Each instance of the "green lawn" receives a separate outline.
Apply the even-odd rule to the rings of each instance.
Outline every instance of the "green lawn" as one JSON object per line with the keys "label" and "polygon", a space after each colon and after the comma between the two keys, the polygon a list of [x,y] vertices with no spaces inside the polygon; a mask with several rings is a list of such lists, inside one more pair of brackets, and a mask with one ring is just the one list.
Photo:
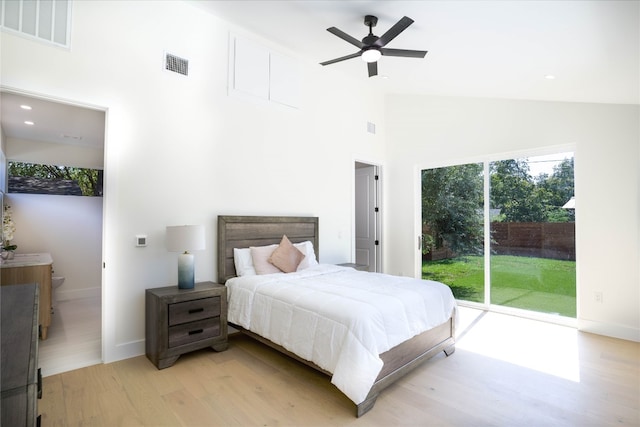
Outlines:
{"label": "green lawn", "polygon": [[[549,259],[499,255],[491,255],[491,280],[492,286],[491,303],[541,312],[558,314],[569,317],[576,317],[576,300],[575,261],[565,261]],[[484,294],[484,276],[483,257],[469,256],[454,259],[423,262],[422,270],[424,279],[439,281],[449,285],[457,299],[479,302],[483,302]]]}

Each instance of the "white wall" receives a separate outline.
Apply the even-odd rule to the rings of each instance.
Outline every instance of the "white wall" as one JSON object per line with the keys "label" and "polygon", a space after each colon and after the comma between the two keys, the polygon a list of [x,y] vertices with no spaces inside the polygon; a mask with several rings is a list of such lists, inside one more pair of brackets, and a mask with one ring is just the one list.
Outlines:
{"label": "white wall", "polygon": [[[578,318],[581,329],[613,336],[640,341],[640,280],[638,265],[640,259],[638,219],[640,215],[640,106],[588,104],[398,95],[387,98],[388,180],[386,230],[387,241],[386,270],[391,273],[414,274],[418,269],[417,244],[420,216],[418,205],[419,189],[418,171],[423,168],[483,160],[487,157],[570,144],[575,146],[577,276]],[[595,291],[603,291],[604,303],[595,303]],[[397,224],[414,224],[414,228],[397,226]]]}
{"label": "white wall", "polygon": [[7,138],[6,158],[10,160],[32,163],[95,169],[103,169],[104,159],[104,152],[102,147],[97,148],[78,145],[66,144],[11,138]]}
{"label": "white wall", "polygon": [[[353,159],[384,159],[384,101],[367,88],[367,81],[346,81],[334,70],[301,61],[302,83],[299,111],[227,97],[228,31],[244,33],[182,1],[73,2],[72,47],[70,51],[3,33],[1,73],[4,88],[105,108],[107,112],[105,159],[103,310],[103,337],[104,359],[108,362],[144,353],[144,289],[176,284],[177,256],[164,250],[164,231],[167,224],[205,224],[208,250],[196,253],[196,280],[216,280],[215,230],[217,214],[315,215],[320,217],[320,258],[324,263],[350,261],[351,242]],[[162,70],[164,51],[189,59],[190,76],[186,77]],[[134,235],[147,233],[149,245],[145,248],[134,247]],[[366,133],[366,121],[375,122],[380,132],[374,137]]]}
{"label": "white wall", "polygon": [[11,242],[18,245],[18,253],[34,253],[47,252],[52,255],[54,276],[65,276],[65,283],[55,291],[58,300],[72,299],[100,295],[101,278],[102,204],[102,197],[61,196],[55,195],[17,194],[5,194],[5,205],[11,205],[13,212],[13,217],[16,228],[15,239]]}

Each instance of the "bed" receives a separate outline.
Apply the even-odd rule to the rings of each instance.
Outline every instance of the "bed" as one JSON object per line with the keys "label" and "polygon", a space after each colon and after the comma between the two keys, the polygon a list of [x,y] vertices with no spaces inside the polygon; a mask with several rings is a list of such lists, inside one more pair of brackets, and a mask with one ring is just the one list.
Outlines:
{"label": "bed", "polygon": [[[331,381],[356,404],[356,416],[360,417],[372,408],[380,392],[423,362],[442,351],[449,357],[455,350],[456,305],[448,287],[438,283],[358,271],[350,268],[326,265],[317,263],[302,271],[254,276],[245,274],[243,265],[239,266],[242,277],[238,277],[234,255],[239,259],[241,250],[252,247],[264,247],[280,244],[284,235],[299,248],[304,247],[315,254],[319,254],[319,230],[318,217],[258,216],[218,216],[218,281],[227,284],[229,299],[229,321],[231,326],[259,341],[331,377]],[[411,282],[420,282],[419,292],[430,293],[441,307],[429,311],[438,312],[422,322],[437,323],[420,332],[392,333],[385,343],[389,348],[370,357],[366,352],[385,346],[378,344],[370,346],[368,336],[352,338],[353,333],[341,326],[326,333],[327,328],[315,327],[324,333],[320,336],[331,335],[322,345],[307,344],[304,340],[317,339],[303,336],[293,328],[302,322],[291,321],[285,328],[277,327],[278,312],[282,318],[282,309],[271,317],[263,307],[289,307],[291,301],[309,300],[312,307],[303,307],[302,315],[290,314],[289,319],[303,319],[326,325],[324,307],[333,308],[327,311],[340,312],[340,302],[318,305],[316,296],[347,284],[350,298],[370,298],[361,290],[363,281],[378,285],[374,300],[385,301],[406,299],[404,288],[414,293]],[[331,345],[342,335],[332,336],[344,330],[345,344]],[[278,330],[291,328],[290,336],[280,339]],[[342,356],[338,355],[343,349],[356,351],[355,355]],[[356,319],[359,329],[370,330],[366,323]],[[385,294],[379,292],[397,292],[397,296]],[[384,324],[385,331],[396,327]],[[258,313],[258,318],[251,319],[251,313]],[[410,325],[420,322],[412,317]],[[273,300],[279,294],[283,300]],[[387,314],[385,319],[397,318]],[[379,324],[372,329],[380,330]],[[395,304],[383,303],[385,307]],[[331,360],[322,359],[328,355]],[[400,334],[410,334],[403,338]]]}

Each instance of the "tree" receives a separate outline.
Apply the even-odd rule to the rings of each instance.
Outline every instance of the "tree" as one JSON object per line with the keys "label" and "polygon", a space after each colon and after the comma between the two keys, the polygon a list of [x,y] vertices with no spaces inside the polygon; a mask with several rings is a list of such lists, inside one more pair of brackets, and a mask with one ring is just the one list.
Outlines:
{"label": "tree", "polygon": [[437,248],[441,247],[446,243],[447,247],[459,255],[474,254],[482,254],[483,240],[483,218],[482,214],[483,200],[483,164],[466,164],[463,165],[432,169],[422,171],[422,213],[423,225],[428,231],[426,238]]}
{"label": "tree", "polygon": [[[482,164],[468,164],[456,166],[422,170],[422,213],[425,245],[427,249],[432,247],[439,248],[446,246],[458,255],[481,254],[483,247],[483,189],[484,185]],[[499,221],[516,222],[560,222],[571,221],[573,212],[561,208],[573,194],[573,159],[566,159],[555,168],[551,176],[543,175],[536,178],[531,177],[527,158],[490,162],[490,206],[494,209],[500,209]]]}
{"label": "tree", "polygon": [[573,157],[554,167],[552,175],[542,174],[535,178],[530,175],[527,159],[514,159],[502,161],[492,162],[490,167],[491,173],[491,207],[501,210],[499,221],[514,222],[561,222],[572,221],[573,213],[561,208],[573,195],[574,189],[574,180]]}
{"label": "tree", "polygon": [[574,196],[574,158],[569,158],[564,160],[553,168],[553,172],[551,176],[545,175],[540,176],[537,183],[537,187],[546,194],[547,222],[566,222],[575,220],[575,211],[561,208],[570,198]]}
{"label": "tree", "polygon": [[77,182],[81,189],[83,196],[102,196],[103,192],[102,184],[103,180],[103,170],[39,164],[16,162],[9,162],[9,166],[8,170],[9,176],[15,176],[30,177],[48,180],[68,180]]}
{"label": "tree", "polygon": [[544,220],[545,214],[544,208],[538,193],[535,190],[535,185],[529,173],[529,167],[526,159],[512,159],[502,161],[498,161],[490,163],[490,203],[492,208],[500,210],[500,220],[508,222],[540,222]]}

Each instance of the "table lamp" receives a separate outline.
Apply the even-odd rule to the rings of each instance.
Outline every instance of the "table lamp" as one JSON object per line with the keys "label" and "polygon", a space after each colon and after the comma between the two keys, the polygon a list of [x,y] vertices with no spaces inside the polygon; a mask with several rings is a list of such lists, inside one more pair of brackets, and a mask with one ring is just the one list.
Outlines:
{"label": "table lamp", "polygon": [[188,251],[205,250],[205,237],[204,226],[200,225],[185,225],[181,226],[166,226],[166,246],[168,251],[175,252],[180,252],[178,259],[178,287],[181,289],[193,289],[195,284],[194,275],[194,255]]}

